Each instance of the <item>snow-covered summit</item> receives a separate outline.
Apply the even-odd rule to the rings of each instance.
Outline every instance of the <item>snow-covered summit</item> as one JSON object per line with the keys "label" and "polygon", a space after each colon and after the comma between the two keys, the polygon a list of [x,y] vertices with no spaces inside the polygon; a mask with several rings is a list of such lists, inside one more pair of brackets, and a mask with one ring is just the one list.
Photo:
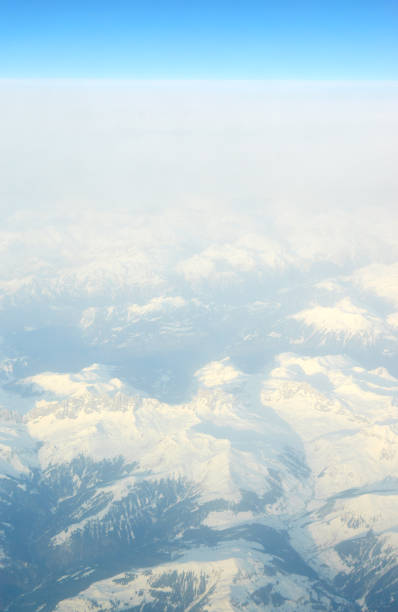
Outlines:
{"label": "snow-covered summit", "polygon": [[339,301],[333,306],[328,306],[314,305],[293,315],[292,318],[302,323],[307,327],[311,329],[313,334],[319,334],[324,344],[333,337],[345,344],[353,340],[357,340],[366,346],[374,344],[381,339],[395,340],[391,327],[387,322],[361,307],[354,304],[348,296]]}
{"label": "snow-covered summit", "polygon": [[87,393],[112,395],[113,394],[122,392],[128,390],[122,381],[116,377],[112,377],[106,367],[99,364],[93,364],[76,373],[67,373],[45,372],[28,377],[22,380],[20,384],[33,386],[34,390],[41,393],[50,398],[58,398],[83,395]]}

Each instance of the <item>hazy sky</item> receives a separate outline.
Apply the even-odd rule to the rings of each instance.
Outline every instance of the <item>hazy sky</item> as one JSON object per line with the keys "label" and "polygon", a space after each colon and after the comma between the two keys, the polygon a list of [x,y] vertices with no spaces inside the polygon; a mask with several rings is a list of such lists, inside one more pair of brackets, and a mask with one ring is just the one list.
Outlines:
{"label": "hazy sky", "polygon": [[237,239],[242,231],[255,231],[281,238],[288,235],[305,249],[310,242],[332,251],[342,244],[347,252],[359,236],[367,249],[377,243],[367,235],[377,236],[381,246],[395,244],[397,176],[398,14],[396,1],[276,2],[187,2],[83,1],[58,2],[13,0],[0,2],[0,205],[3,226],[30,229],[55,222],[62,229],[68,216],[79,217],[85,228],[112,211],[124,228],[126,213],[136,220],[141,213],[155,243],[157,234],[147,215],[161,215],[156,223],[163,234],[167,227],[179,240],[195,242],[204,233],[207,242]]}
{"label": "hazy sky", "polygon": [[318,0],[285,0],[274,2],[263,0],[206,0],[194,2],[179,0],[157,0],[145,2],[134,0],[74,0],[55,2],[48,0],[3,0],[0,4],[0,77],[200,78],[333,79],[396,79],[398,75],[398,6],[396,0],[339,0],[322,2]]}
{"label": "hazy sky", "polygon": [[[83,238],[95,229],[108,240],[108,229],[114,226],[134,232],[139,228],[140,240],[149,232],[152,244],[166,243],[171,251],[186,243],[192,246],[228,242],[252,232],[294,242],[296,251],[339,253],[371,251],[372,257],[395,253],[397,220],[396,198],[398,179],[395,166],[398,155],[398,85],[378,83],[338,83],[194,82],[145,82],[61,81],[0,83],[0,205],[3,226],[28,231],[25,240],[33,241],[33,227],[64,228],[78,218]],[[36,249],[47,240],[41,237]]]}
{"label": "hazy sky", "polygon": [[397,155],[397,115],[398,85],[378,84],[219,82],[118,82],[48,82],[0,83],[0,124],[2,136],[0,147],[2,202],[6,209],[23,206],[36,207],[95,203],[95,206],[158,209],[178,205],[201,206],[204,200],[230,206],[252,208],[259,204],[290,205],[318,210],[327,207],[349,209],[369,204],[393,206],[398,180],[394,165]]}

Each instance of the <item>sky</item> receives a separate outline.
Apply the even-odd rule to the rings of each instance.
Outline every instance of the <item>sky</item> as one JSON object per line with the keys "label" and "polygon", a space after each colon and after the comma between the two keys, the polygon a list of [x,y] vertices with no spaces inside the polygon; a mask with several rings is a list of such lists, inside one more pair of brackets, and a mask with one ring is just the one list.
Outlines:
{"label": "sky", "polygon": [[124,81],[111,84],[107,81],[55,81],[0,82],[0,206],[3,227],[8,217],[12,227],[42,225],[49,214],[55,227],[63,226],[65,217],[81,220],[83,209],[93,220],[110,211],[137,216],[159,216],[162,226],[176,232],[168,243],[201,241],[202,230],[209,235],[209,242],[235,239],[244,231],[272,232],[272,223],[278,223],[282,229],[278,235],[287,235],[301,227],[310,237],[302,240],[303,246],[320,241],[338,250],[342,241],[349,250],[356,235],[370,245],[377,243],[367,238],[368,230],[379,235],[385,244],[396,243],[398,176],[396,170],[398,151],[398,84],[358,83],[199,81]]}
{"label": "sky", "polygon": [[319,1],[215,0],[190,1],[182,0],[113,0],[60,0],[1,0],[0,5],[0,78],[60,78],[231,79],[392,80],[398,78],[398,3],[394,0],[353,0]]}
{"label": "sky", "polygon": [[[188,2],[73,0],[66,2],[0,0],[0,211],[3,223],[16,236],[26,230],[29,237],[33,225],[45,226],[46,235],[56,236],[66,223],[78,223],[83,236],[98,218],[97,229],[102,237],[103,216],[115,212],[122,229],[142,215],[154,241],[156,223],[167,244],[188,243],[206,245],[238,239],[242,231],[269,234],[295,241],[303,250],[337,252],[360,252],[358,241],[368,250],[395,253],[397,220],[396,210],[398,138],[398,13],[396,0],[315,2],[217,1]],[[24,241],[19,239],[22,261],[26,261]]]}

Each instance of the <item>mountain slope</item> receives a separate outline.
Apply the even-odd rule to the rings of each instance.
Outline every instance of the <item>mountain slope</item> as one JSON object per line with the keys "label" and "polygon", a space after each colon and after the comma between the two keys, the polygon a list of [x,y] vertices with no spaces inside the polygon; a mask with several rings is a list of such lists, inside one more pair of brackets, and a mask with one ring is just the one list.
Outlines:
{"label": "mountain slope", "polygon": [[[3,463],[1,485],[3,605],[6,610],[43,609],[134,609],[181,609],[182,601],[193,609],[272,609],[279,603],[281,609],[379,610],[380,589],[384,588],[386,607],[395,605],[398,483],[390,476],[398,471],[396,402],[398,381],[382,368],[369,372],[343,356],[310,357],[282,353],[270,373],[243,374],[227,359],[210,363],[197,372],[198,389],[189,402],[173,406],[141,394],[127,395],[104,383],[99,384],[96,368],[68,378],[63,397],[37,400],[37,406],[23,420],[4,414],[1,427]],[[34,383],[46,389],[56,374],[35,377]]]}

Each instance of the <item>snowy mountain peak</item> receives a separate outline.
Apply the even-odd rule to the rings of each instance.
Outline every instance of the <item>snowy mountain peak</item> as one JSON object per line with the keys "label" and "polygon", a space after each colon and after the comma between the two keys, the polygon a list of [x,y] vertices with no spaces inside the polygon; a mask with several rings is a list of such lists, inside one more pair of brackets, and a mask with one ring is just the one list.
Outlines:
{"label": "snowy mountain peak", "polygon": [[366,345],[370,345],[376,342],[381,338],[387,338],[394,339],[388,326],[383,320],[369,312],[365,309],[355,305],[347,296],[335,304],[335,306],[325,306],[315,305],[309,308],[303,310],[290,317],[302,323],[307,327],[311,328],[314,333],[321,334],[325,343],[328,337],[334,337],[346,343],[352,340],[357,340]]}

